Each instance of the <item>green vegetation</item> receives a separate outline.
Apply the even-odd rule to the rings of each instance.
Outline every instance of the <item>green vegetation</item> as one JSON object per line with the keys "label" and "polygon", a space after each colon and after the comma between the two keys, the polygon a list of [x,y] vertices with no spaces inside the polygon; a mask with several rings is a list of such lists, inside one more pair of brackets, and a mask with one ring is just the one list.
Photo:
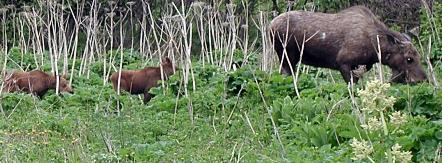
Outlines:
{"label": "green vegetation", "polygon": [[[3,70],[22,69],[26,70],[41,69],[49,72],[54,71],[52,64],[56,63],[60,72],[66,70],[69,74],[75,93],[58,95],[52,89],[42,99],[23,93],[0,93],[0,162],[195,162],[408,162],[442,162],[442,90],[440,86],[442,73],[441,62],[441,37],[430,30],[442,31],[442,22],[440,14],[430,19],[424,9],[421,14],[422,26],[418,41],[414,40],[419,50],[423,52],[422,62],[430,78],[429,82],[413,85],[380,83],[374,67],[357,85],[346,85],[337,71],[302,66],[300,75],[297,79],[282,75],[277,70],[278,64],[273,53],[266,51],[269,45],[260,41],[263,36],[260,28],[267,23],[265,19],[253,18],[255,26],[249,21],[250,31],[239,28],[232,29],[206,23],[203,29],[197,25],[199,18],[193,14],[193,20],[179,19],[193,24],[192,31],[178,22],[162,22],[175,28],[168,29],[165,25],[161,30],[154,26],[146,35],[135,40],[136,47],[119,49],[120,45],[115,45],[112,51],[105,47],[110,45],[110,37],[92,36],[93,32],[105,35],[114,30],[104,31],[87,29],[78,35],[80,42],[68,42],[68,47],[63,46],[63,38],[46,48],[39,51],[39,44],[22,43],[21,37],[13,41],[15,46],[7,49],[6,41],[0,45],[0,64]],[[156,96],[147,104],[143,104],[141,97],[124,92],[119,97],[105,77],[120,69],[137,69],[147,66],[157,66],[160,56],[171,56],[180,69],[163,86],[150,90]],[[250,33],[250,38],[230,37],[228,33],[216,33],[220,38],[211,38],[206,30],[211,27],[228,31]],[[322,10],[326,5],[340,8],[349,4],[345,1],[319,1],[317,6]],[[256,12],[261,8],[271,8],[271,3],[258,0]],[[442,12],[441,4],[435,3],[435,13]],[[236,71],[228,66],[234,63],[241,65]],[[140,42],[150,47],[140,47]],[[161,13],[159,9],[152,11],[157,14]],[[232,47],[231,42],[235,42],[239,45]],[[114,34],[123,35],[117,29]],[[18,34],[27,40],[29,36]],[[294,82],[299,92],[297,97]],[[172,14],[165,10],[163,15]],[[94,40],[101,46],[94,46]],[[213,44],[209,45],[209,37]],[[58,59],[50,58],[58,55]]]}
{"label": "green vegetation", "polygon": [[[233,72],[225,72],[214,66],[203,67],[197,62],[194,69],[196,84],[196,91],[192,91],[188,97],[184,97],[180,74],[173,75],[167,83],[167,88],[158,88],[151,91],[157,96],[145,106],[137,96],[126,94],[118,97],[110,85],[102,86],[101,79],[97,72],[92,72],[89,79],[82,77],[76,77],[73,83],[75,94],[64,94],[58,97],[53,90],[41,100],[27,94],[17,93],[4,94],[1,103],[2,111],[0,144],[3,149],[0,154],[4,161],[18,160],[23,161],[79,160],[88,161],[172,161],[211,161],[248,160],[279,161],[290,160],[295,162],[316,161],[346,162],[353,158],[352,138],[371,140],[374,150],[371,158],[382,162],[386,161],[384,151],[396,143],[402,146],[402,150],[412,152],[414,161],[430,161],[437,158],[435,151],[439,148],[442,137],[441,113],[442,99],[442,89],[434,89],[430,84],[421,84],[414,86],[394,85],[386,90],[386,95],[395,97],[394,107],[384,110],[386,119],[391,120],[390,114],[400,110],[407,117],[404,124],[396,127],[392,123],[387,125],[391,133],[385,137],[381,130],[367,132],[361,126],[356,115],[352,112],[354,107],[347,86],[341,81],[336,83],[324,81],[317,83],[313,82],[314,75],[303,74],[299,83],[301,99],[296,98],[292,79],[275,72],[269,74],[258,70],[252,66],[245,66]],[[359,108],[364,107],[363,97],[356,94],[355,101]],[[121,109],[117,110],[117,100],[121,101]]]}

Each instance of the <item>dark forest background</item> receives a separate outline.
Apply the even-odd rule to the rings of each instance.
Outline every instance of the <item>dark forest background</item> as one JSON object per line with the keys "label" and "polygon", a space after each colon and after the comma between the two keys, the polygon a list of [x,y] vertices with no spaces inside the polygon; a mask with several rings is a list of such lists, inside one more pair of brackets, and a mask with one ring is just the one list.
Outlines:
{"label": "dark forest background", "polygon": [[[191,6],[193,2],[203,2],[209,6],[217,6],[222,15],[227,15],[227,11],[226,4],[232,3],[236,5],[235,15],[242,20],[246,19],[246,13],[249,13],[248,18],[255,17],[261,12],[268,12],[272,13],[270,19],[281,13],[291,10],[307,10],[318,12],[332,13],[351,6],[358,5],[363,5],[368,7],[385,23],[389,26],[395,28],[400,31],[415,35],[419,35],[420,17],[422,7],[422,2],[426,2],[431,11],[435,0],[297,0],[293,1],[289,0],[245,0],[249,6],[247,10],[243,7],[241,0],[203,0],[199,1],[191,0],[144,0],[145,4],[149,4],[157,25],[161,24],[161,16],[162,12],[170,8],[170,4],[174,3],[178,8],[183,5],[187,8]],[[110,5],[115,3],[115,20],[119,19],[128,9],[128,4],[132,3],[133,23],[132,25],[128,18],[124,20],[124,31],[130,31],[131,27],[135,27],[135,38],[139,37],[138,33],[141,28],[137,28],[145,15],[149,17],[149,13],[143,8],[142,0],[119,0],[115,1],[99,0],[99,4],[98,19],[103,21],[112,8]],[[7,8],[6,15],[6,20],[0,20],[8,22],[19,13],[26,10],[27,6],[37,6],[46,1],[28,0],[4,0],[0,2],[0,8]],[[64,0],[58,2],[64,5],[70,6],[75,14],[87,15],[90,11],[92,0],[88,1],[74,0]],[[71,32],[74,28],[74,21],[71,13],[65,12],[68,27],[66,32]],[[114,35],[114,46],[119,45],[119,35]],[[132,38],[126,37],[125,46],[126,48]],[[8,40],[8,46],[12,45],[13,40]],[[119,29],[118,24],[116,24],[116,30]],[[151,23],[149,19],[147,23]],[[172,13],[177,11],[171,11]],[[246,21],[241,21],[243,23]]]}

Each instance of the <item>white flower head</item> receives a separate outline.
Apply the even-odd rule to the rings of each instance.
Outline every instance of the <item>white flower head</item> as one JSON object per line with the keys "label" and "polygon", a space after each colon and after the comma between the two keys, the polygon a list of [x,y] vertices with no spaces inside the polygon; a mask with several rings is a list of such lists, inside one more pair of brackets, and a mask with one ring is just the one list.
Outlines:
{"label": "white flower head", "polygon": [[376,131],[381,129],[382,127],[382,122],[376,117],[370,117],[368,120],[367,124],[365,124],[361,125],[361,127],[367,130],[372,131]]}
{"label": "white flower head", "polygon": [[396,100],[394,97],[390,97],[386,95],[387,90],[389,89],[390,85],[389,83],[382,83],[378,80],[375,80],[368,82],[365,87],[365,89],[359,90],[358,89],[358,94],[361,99],[363,107],[364,107],[363,111],[370,113],[371,113],[375,111],[383,111],[387,108],[389,108],[393,107],[394,103]]}
{"label": "white flower head", "polygon": [[393,112],[390,116],[389,114],[390,120],[390,122],[395,125],[399,126],[406,123],[407,121],[407,115],[399,111],[397,111]]}
{"label": "white flower head", "polygon": [[402,146],[400,146],[400,145],[396,143],[396,144],[391,147],[391,153],[393,157],[394,160],[398,160],[397,161],[402,163],[403,162],[411,162],[412,156],[411,152],[409,151],[401,151]]}
{"label": "white flower head", "polygon": [[373,154],[373,148],[368,142],[364,140],[360,141],[353,137],[352,142],[350,145],[353,149],[354,158],[353,156],[352,159],[355,160],[361,160],[369,157],[372,152]]}

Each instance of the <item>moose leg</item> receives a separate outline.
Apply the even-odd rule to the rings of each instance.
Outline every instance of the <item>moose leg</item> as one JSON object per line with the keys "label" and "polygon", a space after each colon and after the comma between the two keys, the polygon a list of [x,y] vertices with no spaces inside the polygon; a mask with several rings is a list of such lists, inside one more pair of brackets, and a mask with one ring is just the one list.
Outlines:
{"label": "moose leg", "polygon": [[118,88],[120,89],[120,93],[122,90],[131,91],[127,89],[127,83],[125,79],[121,79],[120,82],[120,83],[119,87],[118,86],[118,81],[117,79],[114,83],[113,81],[113,86],[115,91],[118,91]]}
{"label": "moose leg", "polygon": [[285,66],[284,64],[286,71],[290,72],[287,74],[293,74],[291,73],[296,72],[296,65],[297,67],[299,60],[300,62],[300,54],[298,49],[296,48],[287,48],[287,56],[284,56],[284,58],[288,58],[289,60],[290,61],[285,63],[287,64]]}
{"label": "moose leg", "polygon": [[44,94],[40,94],[36,93],[33,95],[36,95],[41,101],[43,98]]}
{"label": "moose leg", "polygon": [[287,74],[291,71],[288,71],[284,68],[286,67],[285,65],[287,64],[287,60],[283,58],[284,50],[284,49],[281,42],[277,40],[275,40],[274,46],[274,50],[276,51],[278,58],[280,62],[278,64],[278,68],[282,61],[281,73],[283,74]]}
{"label": "moose leg", "polygon": [[152,94],[148,93],[148,91],[147,91],[145,92],[144,93],[144,102],[145,104],[149,102],[153,96]]}
{"label": "moose leg", "polygon": [[345,81],[345,82],[349,83],[352,79],[353,81],[353,83],[357,83],[357,82],[359,78],[354,76],[352,76],[352,72],[351,69],[352,71],[351,67],[353,67],[347,64],[342,64],[344,65],[341,65],[339,69]]}
{"label": "moose leg", "polygon": [[299,60],[299,50],[296,48],[288,47],[284,48],[281,42],[277,40],[275,40],[275,43],[274,48],[277,53],[279,60],[280,61],[278,65],[282,63],[282,71],[281,69],[282,74],[291,75],[292,73],[291,67],[293,70]]}
{"label": "moose leg", "polygon": [[366,66],[366,70],[367,72],[371,70],[373,66],[373,64],[367,64]]}

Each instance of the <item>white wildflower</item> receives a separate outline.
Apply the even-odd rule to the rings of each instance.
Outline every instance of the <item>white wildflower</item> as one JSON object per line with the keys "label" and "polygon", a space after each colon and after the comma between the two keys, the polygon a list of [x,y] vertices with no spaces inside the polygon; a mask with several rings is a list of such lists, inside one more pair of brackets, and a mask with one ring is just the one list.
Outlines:
{"label": "white wildflower", "polygon": [[384,98],[384,104],[383,102],[385,108],[386,107],[392,108],[396,100],[396,98],[392,96]]}
{"label": "white wildflower", "polygon": [[407,115],[403,113],[399,112],[401,111],[395,111],[397,112],[393,112],[390,116],[389,114],[390,120],[390,122],[395,125],[399,126],[407,122]]}
{"label": "white wildflower", "polygon": [[382,122],[376,117],[372,117],[368,120],[367,124],[365,124],[361,125],[361,127],[367,130],[372,131],[376,131],[382,128]]}
{"label": "white wildflower", "polygon": [[352,159],[355,160],[361,160],[369,157],[372,152],[373,154],[373,148],[368,142],[364,140],[360,141],[353,137],[352,142],[350,145],[353,149],[354,158],[353,156]]}
{"label": "white wildflower", "polygon": [[398,145],[400,144],[396,144],[391,147],[391,154],[394,160],[398,160],[397,161],[402,163],[403,162],[411,162],[412,156],[411,152],[409,151],[401,151],[402,146]]}
{"label": "white wildflower", "polygon": [[390,97],[386,95],[386,91],[389,89],[390,85],[389,83],[382,83],[378,80],[374,80],[366,84],[366,88],[362,90],[358,90],[358,94],[360,97],[362,101],[362,103],[364,107],[362,110],[369,113],[376,111],[383,111],[387,108],[389,108],[393,107],[394,103],[397,100],[393,97]]}

